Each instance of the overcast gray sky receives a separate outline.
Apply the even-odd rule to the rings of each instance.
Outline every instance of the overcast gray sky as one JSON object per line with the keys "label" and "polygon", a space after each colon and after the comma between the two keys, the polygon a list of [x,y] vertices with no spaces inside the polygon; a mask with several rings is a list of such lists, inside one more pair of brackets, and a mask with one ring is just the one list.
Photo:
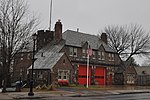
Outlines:
{"label": "overcast gray sky", "polygon": [[[150,0],[53,0],[53,5],[52,24],[52,30],[54,26],[54,25],[57,20],[57,19],[61,19],[61,20],[63,24],[63,31],[67,30],[68,29],[76,30],[78,27],[82,33],[83,32],[91,34],[98,34],[100,29],[101,31],[105,26],[110,25],[114,25],[134,24],[141,24],[147,32],[148,31],[149,31],[150,24],[149,19],[150,21]],[[43,29],[48,29],[49,23],[49,18],[50,0],[28,0],[30,5],[31,10],[35,12],[39,15],[40,15],[41,23],[40,28]]]}
{"label": "overcast gray sky", "polygon": [[[52,23],[52,30],[54,27],[55,22],[60,18],[63,24],[63,31],[64,31],[68,29],[75,30],[79,27],[79,31],[84,32],[90,34],[99,34],[99,31],[103,30],[105,26],[110,25],[118,25],[139,24],[143,26],[146,31],[150,31],[150,0],[53,0],[53,4]],[[49,25],[49,21],[50,3],[51,0],[28,0],[30,5],[30,9],[36,13],[40,16],[41,23],[39,29],[48,29]]]}

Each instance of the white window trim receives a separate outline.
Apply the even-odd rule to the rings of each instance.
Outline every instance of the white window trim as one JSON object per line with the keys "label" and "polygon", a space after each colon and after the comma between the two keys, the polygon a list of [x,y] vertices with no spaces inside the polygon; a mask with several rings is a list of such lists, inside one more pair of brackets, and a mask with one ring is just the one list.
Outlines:
{"label": "white window trim", "polygon": [[78,51],[77,48],[73,47],[69,47],[69,56],[75,57],[79,57],[76,55],[78,55]]}
{"label": "white window trim", "polygon": [[111,53],[108,53],[108,60],[111,61],[112,61]]}
{"label": "white window trim", "polygon": [[77,57],[77,48],[73,48],[73,56],[76,57]]}
{"label": "white window trim", "polygon": [[112,61],[115,61],[115,54],[112,54]]}
{"label": "white window trim", "polygon": [[96,59],[96,51],[93,51],[92,56],[93,59]]}
{"label": "white window trim", "polygon": [[99,55],[98,59],[101,60],[105,60],[105,53],[102,51],[98,51],[98,57]]}
{"label": "white window trim", "polygon": [[86,51],[83,47],[82,52],[82,58],[86,58]]}
{"label": "white window trim", "polygon": [[[71,72],[69,70],[58,70],[58,80],[69,80],[69,73]],[[59,73],[61,71],[63,72],[63,74],[61,73],[61,74]],[[64,73],[65,71],[67,71],[67,74]],[[59,78],[59,76],[61,76],[61,79]],[[66,76],[66,79],[63,77]],[[63,74],[64,74],[64,75]]]}
{"label": "white window trim", "polygon": [[73,47],[69,47],[69,56],[73,56]]}

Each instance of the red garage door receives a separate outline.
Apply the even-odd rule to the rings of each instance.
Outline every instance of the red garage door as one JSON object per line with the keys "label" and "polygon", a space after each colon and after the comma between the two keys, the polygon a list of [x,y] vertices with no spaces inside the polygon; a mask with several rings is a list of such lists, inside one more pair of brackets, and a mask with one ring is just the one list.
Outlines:
{"label": "red garage door", "polygon": [[[78,74],[78,80],[79,84],[85,85],[86,83],[87,85],[87,66],[85,65],[79,65]],[[89,67],[89,72],[88,70],[89,74],[88,72],[89,79],[88,80],[89,86],[91,83],[91,67]]]}
{"label": "red garage door", "polygon": [[105,85],[106,83],[106,68],[105,68],[98,66],[97,66],[95,70],[95,74],[94,77],[95,75],[95,80],[97,83],[97,84],[101,85]]}

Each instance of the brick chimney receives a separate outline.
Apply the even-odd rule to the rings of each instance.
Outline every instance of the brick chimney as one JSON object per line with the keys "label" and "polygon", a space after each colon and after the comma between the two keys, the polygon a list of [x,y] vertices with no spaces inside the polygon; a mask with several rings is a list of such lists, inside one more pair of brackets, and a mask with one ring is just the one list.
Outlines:
{"label": "brick chimney", "polygon": [[104,43],[108,44],[107,38],[107,34],[106,33],[102,33],[101,35],[101,39]]}
{"label": "brick chimney", "polygon": [[55,25],[55,31],[54,36],[55,34],[54,38],[57,44],[62,38],[62,24],[60,20],[58,20]]}
{"label": "brick chimney", "polygon": [[54,35],[53,31],[45,30],[38,30],[37,33],[37,50],[39,50],[49,43],[53,40],[53,33]]}

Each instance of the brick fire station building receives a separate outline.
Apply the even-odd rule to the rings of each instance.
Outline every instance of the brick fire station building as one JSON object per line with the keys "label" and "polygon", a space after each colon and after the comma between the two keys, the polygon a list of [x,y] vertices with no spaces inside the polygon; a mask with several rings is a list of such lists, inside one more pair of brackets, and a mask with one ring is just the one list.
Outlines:
{"label": "brick fire station building", "polygon": [[[102,33],[100,37],[94,35],[83,33],[78,31],[67,30],[64,32],[62,32],[62,23],[58,20],[55,25],[54,31],[49,31],[39,30],[37,33],[36,50],[37,52],[35,56],[36,59],[34,63],[34,79],[38,85],[42,82],[48,84],[53,84],[56,82],[68,82],[69,84],[73,83],[77,83],[82,85],[86,84],[87,72],[87,53],[88,47],[89,45],[92,50],[92,56],[90,56],[89,61],[89,71],[88,75],[89,85],[93,84],[102,85],[109,85],[114,84],[114,76],[121,62],[119,57],[113,49],[108,45],[107,36],[105,33]],[[24,66],[25,68],[23,69],[31,69],[31,66],[27,65],[29,66]],[[19,67],[22,68],[23,64],[21,66],[19,63],[18,70],[19,73]],[[32,59],[27,59],[30,60]],[[23,79],[26,80],[28,79]]]}

